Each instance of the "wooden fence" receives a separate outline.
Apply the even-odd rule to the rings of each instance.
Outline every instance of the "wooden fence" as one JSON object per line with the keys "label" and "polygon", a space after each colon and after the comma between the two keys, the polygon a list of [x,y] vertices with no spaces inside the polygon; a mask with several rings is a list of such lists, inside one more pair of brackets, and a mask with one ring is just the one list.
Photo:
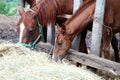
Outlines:
{"label": "wooden fence", "polygon": [[[107,71],[105,72],[110,73],[115,76],[120,76],[120,63],[119,63],[112,61],[102,58],[99,57],[92,54],[89,54],[78,52],[72,49],[70,49],[67,54],[66,56],[68,56],[66,58],[75,62],[78,62],[84,64],[84,65],[93,67],[99,69],[103,71]],[[49,43],[46,43],[40,42],[39,46],[40,44],[40,48],[41,48],[47,51],[51,51],[51,50],[53,47],[54,46]]]}

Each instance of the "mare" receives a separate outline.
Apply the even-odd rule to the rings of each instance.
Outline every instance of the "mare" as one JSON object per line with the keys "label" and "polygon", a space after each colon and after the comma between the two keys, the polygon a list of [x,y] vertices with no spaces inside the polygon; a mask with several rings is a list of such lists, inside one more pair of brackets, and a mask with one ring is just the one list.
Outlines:
{"label": "mare", "polygon": [[[55,61],[59,61],[63,58],[65,57],[67,51],[71,48],[71,44],[73,40],[74,37],[85,28],[85,27],[93,22],[93,18],[92,17],[90,17],[94,15],[95,5],[96,0],[91,0],[83,4],[82,5],[75,14],[62,25],[62,27],[59,27],[57,31],[57,35],[56,35],[54,48],[52,57]],[[117,42],[114,41],[118,41],[117,40],[115,36],[115,33],[120,32],[120,23],[119,25],[120,21],[120,11],[119,7],[120,3],[120,0],[116,0],[116,2],[113,1],[115,0],[106,0],[105,15],[104,20],[103,39],[103,46],[106,56],[109,57],[109,53],[110,43],[110,41],[112,45],[115,52],[115,58],[117,62],[119,62],[119,58],[118,49],[117,46],[116,48]],[[85,32],[86,34],[86,31]],[[118,50],[115,50],[116,49]]]}
{"label": "mare", "polygon": [[[22,15],[21,13],[21,18],[19,20],[17,25],[18,27],[19,39],[19,43],[23,44],[24,45],[28,46],[30,47],[34,42],[34,47],[40,40],[41,36],[42,32],[41,34],[41,28],[38,27],[38,26],[40,23],[43,27],[49,25],[47,24],[55,25],[56,21],[56,17],[57,15],[68,14],[72,14],[73,10],[73,0],[39,0],[31,9],[25,12],[23,8],[22,9],[21,11],[23,11]],[[44,30],[43,33],[44,35]],[[28,45],[29,44],[31,45]]]}

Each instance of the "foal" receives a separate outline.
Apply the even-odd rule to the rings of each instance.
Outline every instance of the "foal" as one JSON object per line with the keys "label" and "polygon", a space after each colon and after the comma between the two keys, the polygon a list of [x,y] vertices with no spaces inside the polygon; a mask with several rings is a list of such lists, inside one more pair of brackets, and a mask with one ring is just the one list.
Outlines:
{"label": "foal", "polygon": [[53,54],[52,58],[56,61],[61,60],[65,55],[67,51],[71,48],[71,44],[73,40],[74,37],[81,31],[82,31],[82,30],[87,24],[92,22],[92,18],[90,17],[92,14],[92,17],[95,9],[95,0],[91,0],[83,4],[82,5],[78,10],[73,16],[73,17],[66,21],[64,25],[57,30],[57,34],[56,36],[55,43],[54,47]]}
{"label": "foal", "polygon": [[[70,49],[71,45],[71,43],[74,37],[85,28],[87,24],[91,23],[94,20],[90,17],[93,16],[95,8],[95,0],[92,0],[87,3],[88,4],[83,4],[83,6],[79,8],[79,9],[72,18],[67,21],[62,27],[58,29],[56,38],[54,47],[53,54],[52,58],[56,61],[60,60],[65,57],[66,52]],[[110,53],[109,50],[110,42],[112,42],[112,45],[115,51],[115,58],[117,62],[119,62],[119,58],[118,49],[116,47],[116,43],[113,41],[117,41],[115,35],[114,37],[115,33],[120,32],[120,24],[119,26],[120,21],[120,17],[117,16],[120,16],[120,9],[118,8],[117,8],[120,4],[120,0],[116,0],[116,3],[115,1],[113,5],[113,0],[106,0],[107,4],[106,2],[105,14],[104,23],[107,26],[104,26],[103,37],[103,46],[106,56],[109,57],[108,53],[109,54]],[[114,15],[111,13],[114,12],[117,14],[115,15]],[[112,15],[111,16],[111,17],[108,16]],[[112,22],[116,21],[115,22],[115,23]],[[113,34],[113,36],[110,35]],[[112,5],[110,5],[111,3]],[[112,12],[111,11],[112,8]],[[112,17],[114,18],[111,18]],[[108,29],[105,29],[106,28]]]}

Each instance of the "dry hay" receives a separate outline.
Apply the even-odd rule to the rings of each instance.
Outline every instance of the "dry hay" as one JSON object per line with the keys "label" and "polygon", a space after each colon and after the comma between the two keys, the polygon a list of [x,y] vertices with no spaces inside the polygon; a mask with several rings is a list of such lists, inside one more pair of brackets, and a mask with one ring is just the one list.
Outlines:
{"label": "dry hay", "polygon": [[77,68],[69,63],[64,63],[64,64],[52,62],[49,56],[46,54],[42,52],[31,51],[30,49],[23,47],[19,45],[7,42],[0,41],[0,80],[101,80],[101,78],[91,72],[86,70],[86,69],[81,68]]}

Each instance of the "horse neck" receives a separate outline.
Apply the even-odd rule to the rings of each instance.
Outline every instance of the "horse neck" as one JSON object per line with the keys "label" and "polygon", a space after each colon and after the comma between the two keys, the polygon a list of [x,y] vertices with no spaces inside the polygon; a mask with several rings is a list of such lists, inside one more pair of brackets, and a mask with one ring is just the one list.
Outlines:
{"label": "horse neck", "polygon": [[73,39],[84,27],[85,29],[85,26],[93,20],[91,17],[91,15],[92,17],[95,9],[95,1],[96,0],[92,1],[86,4],[79,8],[77,12],[74,14],[72,18],[65,22],[67,23],[64,24],[66,29],[65,29],[67,34],[70,34]]}
{"label": "horse neck", "polygon": [[45,26],[50,23],[53,24],[55,24],[56,20],[56,16],[59,15],[67,13],[72,13],[72,7],[70,6],[73,6],[73,0],[40,0],[39,2],[35,4],[35,7],[34,5],[32,9],[35,11],[37,11],[37,8],[40,7],[38,17],[40,21],[41,25]]}
{"label": "horse neck", "polygon": [[73,2],[74,4],[73,0],[55,0],[57,5],[57,15],[70,14],[74,13],[73,12]]}

